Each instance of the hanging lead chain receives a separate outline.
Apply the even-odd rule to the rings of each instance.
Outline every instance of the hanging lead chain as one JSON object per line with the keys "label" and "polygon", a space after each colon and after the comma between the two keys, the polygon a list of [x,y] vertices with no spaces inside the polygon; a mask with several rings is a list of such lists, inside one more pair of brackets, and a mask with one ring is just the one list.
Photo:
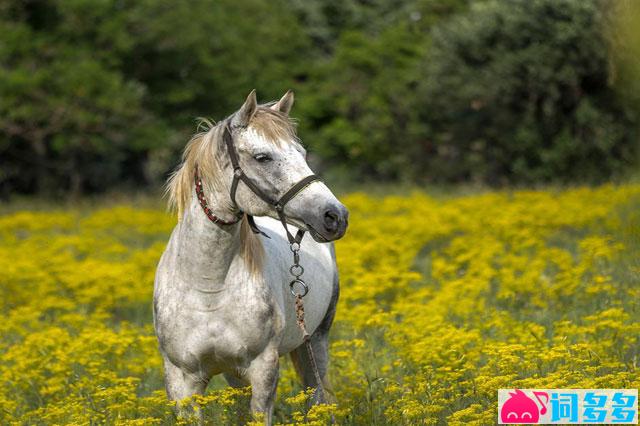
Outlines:
{"label": "hanging lead chain", "polygon": [[304,272],[304,268],[299,263],[299,257],[300,243],[294,242],[289,244],[293,255],[294,262],[289,271],[294,278],[289,284],[291,292],[295,299],[295,308],[297,323],[303,334],[303,339],[306,343],[310,336],[306,329],[304,318],[304,306],[302,298],[308,293],[308,287],[304,281],[301,278]]}
{"label": "hanging lead chain", "polygon": [[[297,298],[299,297],[301,298],[305,296],[308,292],[308,287],[304,281],[300,277],[304,274],[304,269],[299,263],[299,256],[300,244],[296,242],[290,243],[290,248],[293,254],[294,262],[290,269],[290,273],[294,278],[289,284],[292,295]],[[297,287],[301,288],[300,292],[295,288]]]}
{"label": "hanging lead chain", "polygon": [[[302,332],[304,344],[305,344],[314,375],[317,385],[318,401],[324,401],[324,391],[320,374],[317,365],[311,344],[311,337],[306,328],[303,298],[307,294],[309,290],[307,285],[301,278],[304,272],[304,268],[299,263],[299,256],[300,244],[296,242],[290,243],[290,248],[293,254],[294,263],[290,268],[290,273],[294,278],[290,283],[290,290],[295,299],[295,303],[296,321]],[[298,292],[296,288],[301,288],[301,292]]]}

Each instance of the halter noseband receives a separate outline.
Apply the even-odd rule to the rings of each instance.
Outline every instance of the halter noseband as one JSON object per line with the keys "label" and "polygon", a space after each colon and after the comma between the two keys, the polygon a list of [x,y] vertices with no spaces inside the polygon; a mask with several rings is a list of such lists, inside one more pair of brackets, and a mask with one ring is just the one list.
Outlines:
{"label": "halter noseband", "polygon": [[[246,175],[240,166],[238,157],[228,123],[225,123],[223,137],[233,169],[233,180],[231,185],[230,194],[231,199],[235,206],[239,208],[236,201],[236,193],[239,182],[241,181],[256,195],[265,202],[274,208],[286,232],[287,238],[290,244],[299,244],[304,236],[305,231],[300,228],[295,236],[291,234],[288,228],[284,211],[285,205],[304,189],[313,182],[322,180],[317,175],[313,174],[302,179],[281,196],[278,200],[274,200],[268,195],[250,178]],[[201,205],[208,218],[213,222],[218,224],[227,225],[236,223],[240,219],[230,222],[225,222],[213,215],[208,207],[202,191],[202,184],[198,176],[196,166],[196,192]],[[254,233],[261,234],[268,238],[271,238],[258,228],[253,217],[245,213],[250,227]]]}

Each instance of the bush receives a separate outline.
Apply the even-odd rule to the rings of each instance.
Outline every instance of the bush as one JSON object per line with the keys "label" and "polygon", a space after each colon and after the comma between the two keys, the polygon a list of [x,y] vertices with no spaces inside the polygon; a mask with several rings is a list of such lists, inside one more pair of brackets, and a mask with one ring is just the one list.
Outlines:
{"label": "bush", "polygon": [[362,1],[234,0],[155,1],[46,0],[33,2],[10,0],[0,3],[0,194],[100,191],[118,185],[159,184],[178,161],[179,154],[194,128],[194,117],[205,116],[219,119],[234,111],[249,91],[256,87],[262,101],[278,98],[290,87],[298,92],[299,104],[293,114],[301,119],[301,136],[322,169],[333,168],[333,175],[393,180],[452,182],[473,180],[485,183],[594,182],[616,177],[638,163],[637,114],[639,109],[637,48],[633,48],[640,8],[625,0],[525,0],[501,1],[435,0]]}
{"label": "bush", "polygon": [[0,4],[0,134],[0,192],[100,191],[122,182],[155,183],[159,181],[158,171],[167,172],[177,160],[178,153],[193,130],[193,119],[199,115],[221,117],[232,112],[252,88],[259,87],[262,95],[274,98],[289,88],[304,63],[307,42],[293,14],[287,11],[284,0],[265,3],[257,0],[237,2],[231,0],[162,2],[147,0],[132,2],[85,0],[26,2],[11,0]]}
{"label": "bush", "polygon": [[611,53],[603,30],[607,23],[597,0],[517,0],[509,2],[492,1],[475,4],[469,13],[444,24],[434,31],[432,49],[423,69],[424,78],[419,89],[421,118],[430,124],[429,154],[424,156],[421,162],[432,178],[440,180],[477,180],[493,183],[511,182],[526,183],[555,180],[600,181],[620,172],[634,163],[637,153],[636,115],[621,100],[613,87]]}

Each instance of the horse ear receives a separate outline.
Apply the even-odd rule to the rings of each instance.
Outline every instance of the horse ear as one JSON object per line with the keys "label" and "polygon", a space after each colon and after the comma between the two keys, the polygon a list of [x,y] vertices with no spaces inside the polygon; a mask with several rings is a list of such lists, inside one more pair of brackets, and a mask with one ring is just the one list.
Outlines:
{"label": "horse ear", "polygon": [[294,101],[294,94],[292,90],[288,90],[278,102],[271,106],[272,109],[283,113],[286,115],[288,115],[292,108]]}
{"label": "horse ear", "polygon": [[235,127],[246,127],[255,114],[257,107],[257,103],[256,92],[254,88],[248,96],[242,106],[234,116],[232,119],[232,125]]}

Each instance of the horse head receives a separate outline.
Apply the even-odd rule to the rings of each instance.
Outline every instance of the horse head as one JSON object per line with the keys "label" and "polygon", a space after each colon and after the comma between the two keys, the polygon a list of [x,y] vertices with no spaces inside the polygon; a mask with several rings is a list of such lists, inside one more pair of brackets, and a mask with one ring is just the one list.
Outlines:
{"label": "horse head", "polygon": [[[251,216],[270,216],[309,232],[317,242],[327,242],[342,238],[348,225],[348,210],[337,199],[327,186],[314,175],[306,160],[306,151],[298,139],[293,121],[288,117],[294,101],[294,93],[289,91],[277,102],[264,105],[257,105],[256,92],[252,91],[240,109],[228,119],[227,130],[230,138],[225,148],[230,159],[226,164],[227,170],[224,174],[230,178],[229,185],[233,201],[240,210]],[[234,174],[239,182],[234,186]],[[286,199],[280,207],[277,201]],[[242,180],[236,177],[240,175],[244,175]]]}

